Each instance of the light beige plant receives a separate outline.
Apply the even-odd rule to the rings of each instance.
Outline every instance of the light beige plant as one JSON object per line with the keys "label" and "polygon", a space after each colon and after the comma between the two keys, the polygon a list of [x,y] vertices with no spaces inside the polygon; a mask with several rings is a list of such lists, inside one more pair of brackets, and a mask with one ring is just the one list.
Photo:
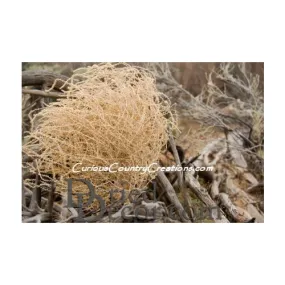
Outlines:
{"label": "light beige plant", "polygon": [[[155,173],[129,172],[96,172],[92,171],[76,173],[72,172],[72,167],[79,162],[83,164],[79,167],[98,166],[107,167],[116,162],[121,166],[147,166],[157,161],[162,149],[166,145],[168,138],[167,129],[176,128],[174,118],[171,112],[169,100],[157,90],[154,77],[146,69],[133,67],[127,64],[118,65],[107,63],[92,66],[77,70],[72,77],[68,80],[69,88],[65,93],[68,99],[62,99],[49,105],[32,118],[32,130],[26,138],[27,143],[23,147],[23,152],[37,163],[24,165],[31,172],[37,172],[50,175],[57,178],[57,190],[66,191],[67,187],[65,178],[82,178],[89,179],[97,189],[97,193],[107,197],[110,189],[125,189],[142,188],[156,175]],[[75,192],[87,192],[88,188],[80,183],[75,183]]]}

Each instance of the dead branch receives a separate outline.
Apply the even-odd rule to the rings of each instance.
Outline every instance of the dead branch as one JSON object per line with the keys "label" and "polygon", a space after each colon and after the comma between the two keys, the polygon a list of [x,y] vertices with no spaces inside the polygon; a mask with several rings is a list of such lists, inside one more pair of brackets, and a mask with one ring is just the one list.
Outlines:
{"label": "dead branch", "polygon": [[[174,156],[175,162],[177,167],[180,167],[181,165],[180,159],[178,153],[174,139],[171,133],[169,135],[169,140],[172,151]],[[183,173],[182,171],[178,171],[177,173],[178,179],[178,184],[181,191],[183,187]]]}
{"label": "dead branch", "polygon": [[63,93],[55,92],[48,92],[39,90],[31,89],[22,89],[22,93],[25,94],[33,95],[41,97],[57,99],[68,98],[64,95],[61,94]]}
{"label": "dead branch", "polygon": [[62,223],[66,223],[74,219],[78,218],[78,216],[79,216],[77,211],[73,208],[69,208],[69,210],[71,214],[69,217],[64,220],[61,220],[58,222]]}
{"label": "dead branch", "polygon": [[56,187],[55,188],[55,183],[52,181],[51,189],[50,189],[48,197],[47,205],[46,209],[50,216],[50,219],[52,219],[52,214],[54,199],[54,195]]}
{"label": "dead branch", "polygon": [[[42,194],[41,196],[40,180],[39,174],[40,173],[36,172],[36,177],[35,181],[36,187],[34,191],[35,191],[35,196],[36,194],[35,200],[38,206],[39,205],[41,208],[41,198]],[[36,168],[36,161],[33,162],[33,163]]]}
{"label": "dead branch", "polygon": [[[128,204],[130,205],[126,205],[120,209],[120,210],[115,213],[111,215],[109,215],[103,218],[98,222],[102,223],[108,223],[110,222],[119,223],[123,222],[123,213],[127,215],[131,214],[132,209],[132,205]],[[88,217],[85,218],[85,219],[90,222],[90,218]]]}
{"label": "dead branch", "polygon": [[264,182],[260,182],[262,183],[258,183],[257,185],[254,185],[250,187],[245,191],[250,194],[260,193],[264,193]]}
{"label": "dead branch", "polygon": [[52,85],[55,84],[54,87],[55,90],[66,90],[68,89],[68,85],[64,83],[69,79],[66,76],[58,74],[43,70],[39,70],[33,71],[29,70],[27,71],[23,71],[22,74],[22,86],[40,86],[44,85],[48,87],[54,86]]}
{"label": "dead branch", "polygon": [[49,221],[49,214],[47,213],[43,213],[39,214],[36,214],[38,215],[28,218],[24,219],[23,222],[24,223],[31,223],[35,222],[38,223],[45,222]]}
{"label": "dead branch", "polygon": [[22,181],[22,207],[26,207],[25,190],[25,188],[24,181]]}
{"label": "dead branch", "polygon": [[264,213],[260,210],[259,210],[257,206],[260,203],[250,195],[244,191],[242,190],[240,190],[237,195],[236,198],[239,199],[240,203],[241,204],[242,204],[244,209],[253,217],[255,218],[257,223],[263,223],[264,221]]}
{"label": "dead branch", "polygon": [[[194,221],[194,215],[192,207],[192,203],[191,198],[189,194],[186,190],[184,186],[183,179],[183,171],[178,171],[177,174],[178,178],[178,182],[179,188],[182,193],[185,205],[186,205],[187,211],[189,215],[191,220]],[[181,163],[176,146],[174,139],[171,133],[169,135],[169,140],[170,144],[174,157],[177,167],[181,167]]]}
{"label": "dead branch", "polygon": [[[217,205],[212,199],[205,188],[202,187],[198,181],[194,177],[192,172],[186,171],[184,175],[185,175],[185,182],[186,186],[190,188],[195,194],[207,207],[211,213],[211,215],[213,219],[216,223],[226,223],[230,222],[228,220]],[[212,210],[216,210],[216,212],[214,211]]]}
{"label": "dead branch", "polygon": [[242,223],[250,221],[253,218],[248,212],[241,208],[234,205],[231,201],[229,197],[226,193],[220,193],[218,196],[218,198],[221,204],[221,207],[224,207],[224,209],[231,218],[236,222],[240,222]]}
{"label": "dead branch", "polygon": [[173,187],[163,172],[159,171],[158,170],[157,177],[163,188],[166,192],[166,194],[171,204],[175,206],[176,209],[179,216],[183,222],[191,222],[189,218],[187,213],[186,213],[177,196]]}
{"label": "dead branch", "polygon": [[212,198],[212,199],[216,200],[217,196],[218,198],[219,192],[219,188],[222,178],[220,174],[218,174],[214,176],[214,180],[213,180],[210,192],[210,194]]}
{"label": "dead branch", "polygon": [[[57,203],[54,202],[53,205],[53,211],[55,211],[58,217],[62,217],[62,212],[63,214],[66,210],[67,212],[63,221],[67,221],[71,220],[68,218],[74,218],[78,216],[74,213],[77,211],[73,208],[68,208],[64,206],[66,205],[61,205]],[[33,194],[34,192],[26,188],[25,189],[25,197],[30,197],[32,200]],[[33,210],[35,211],[31,213],[41,213],[45,210],[39,208],[36,204],[36,210]],[[48,198],[42,197],[42,203],[44,204],[48,204]],[[30,212],[32,211],[28,208],[26,208],[26,211]],[[50,220],[50,214],[46,212],[44,212],[48,215],[48,216]],[[62,219],[59,218],[59,222],[62,222]],[[38,212],[35,212],[36,211]]]}

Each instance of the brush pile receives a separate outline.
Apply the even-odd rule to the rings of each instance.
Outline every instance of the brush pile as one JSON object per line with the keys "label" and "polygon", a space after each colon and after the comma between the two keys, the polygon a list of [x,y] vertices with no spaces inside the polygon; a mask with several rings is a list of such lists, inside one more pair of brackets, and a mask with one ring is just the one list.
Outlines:
{"label": "brush pile", "polygon": [[[42,71],[24,71],[22,79],[23,107],[23,183],[22,217],[24,222],[144,222],[228,223],[232,222],[243,223],[264,222],[264,126],[264,111],[263,84],[258,75],[250,73],[245,64],[223,63],[208,75],[206,85],[201,86],[201,94],[194,96],[176,80],[171,65],[164,63],[148,63],[137,65],[103,63],[77,69],[69,79]],[[142,169],[156,162],[165,169],[147,173]],[[176,132],[177,128],[173,110],[179,117],[180,138]],[[175,171],[164,171],[178,165]],[[69,190],[72,177],[72,196]],[[130,166],[134,169],[126,171]]]}

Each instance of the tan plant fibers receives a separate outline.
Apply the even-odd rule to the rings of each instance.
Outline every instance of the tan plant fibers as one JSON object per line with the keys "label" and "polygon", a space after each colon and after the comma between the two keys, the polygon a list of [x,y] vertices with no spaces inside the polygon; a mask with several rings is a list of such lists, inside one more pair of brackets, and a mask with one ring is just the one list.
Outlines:
{"label": "tan plant fibers", "polygon": [[[53,102],[32,118],[32,130],[26,139],[27,143],[23,147],[24,153],[33,158],[36,163],[28,165],[29,171],[50,174],[57,178],[57,189],[61,191],[67,191],[66,177],[89,179],[95,187],[98,194],[107,198],[109,189],[123,189],[127,190],[144,187],[157,174],[132,171],[111,172],[87,171],[76,173],[72,172],[72,167],[77,163],[83,163],[75,169],[80,170],[84,167],[100,166],[107,167],[114,163],[121,167],[142,166],[148,166],[152,163],[158,161],[159,156],[168,139],[167,128],[175,128],[175,123],[170,108],[170,102],[157,91],[154,77],[145,69],[133,67],[127,64],[107,64],[94,65],[83,69],[78,69],[68,81],[70,87],[65,93],[68,99],[61,99],[57,102]],[[88,192],[87,186],[79,182],[73,185],[73,192]]]}

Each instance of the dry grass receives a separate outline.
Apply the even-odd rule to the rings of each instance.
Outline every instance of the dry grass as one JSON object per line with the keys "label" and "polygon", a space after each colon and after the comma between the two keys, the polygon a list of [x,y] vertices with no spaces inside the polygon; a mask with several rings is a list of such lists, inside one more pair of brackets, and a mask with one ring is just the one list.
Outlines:
{"label": "dry grass", "polygon": [[[159,156],[168,139],[167,128],[175,128],[175,121],[170,110],[170,104],[167,98],[157,90],[153,76],[146,70],[142,68],[135,68],[125,64],[119,66],[111,64],[101,64],[82,69],[78,69],[68,81],[70,88],[65,93],[67,98],[50,104],[32,118],[32,130],[26,138],[27,143],[23,147],[24,153],[36,161],[36,165],[31,164],[25,165],[32,172],[48,173],[55,178],[59,175],[57,182],[58,189],[65,192],[67,188],[65,179],[70,177],[89,179],[97,189],[97,193],[106,198],[110,189],[130,189],[144,187],[156,174],[151,174],[139,172],[88,172],[72,173],[72,166],[79,162],[83,164],[79,167],[98,166],[107,167],[115,162],[122,166],[147,166],[153,162],[158,161]],[[74,192],[87,192],[86,186],[77,183]]]}

